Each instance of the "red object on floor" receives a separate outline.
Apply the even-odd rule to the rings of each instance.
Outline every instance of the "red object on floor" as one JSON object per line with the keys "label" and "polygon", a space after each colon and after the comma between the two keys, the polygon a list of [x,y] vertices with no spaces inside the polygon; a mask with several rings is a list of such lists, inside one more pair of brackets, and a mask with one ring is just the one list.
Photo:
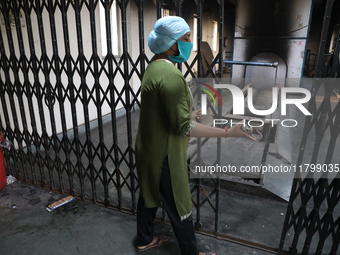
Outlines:
{"label": "red object on floor", "polygon": [[[6,185],[6,173],[4,157],[3,151],[3,147],[0,146],[0,190],[2,190]],[[1,144],[4,140],[4,135],[1,131],[0,133],[0,142]]]}

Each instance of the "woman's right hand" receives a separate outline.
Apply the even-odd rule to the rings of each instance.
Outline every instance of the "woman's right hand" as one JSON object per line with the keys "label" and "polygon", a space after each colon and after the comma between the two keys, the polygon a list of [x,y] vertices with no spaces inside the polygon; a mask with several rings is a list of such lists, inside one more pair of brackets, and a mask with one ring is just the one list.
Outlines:
{"label": "woman's right hand", "polygon": [[258,140],[254,138],[251,134],[252,128],[251,128],[249,133],[242,130],[243,124],[245,122],[241,122],[233,126],[228,129],[228,137],[245,137],[249,139],[254,141],[258,141]]}

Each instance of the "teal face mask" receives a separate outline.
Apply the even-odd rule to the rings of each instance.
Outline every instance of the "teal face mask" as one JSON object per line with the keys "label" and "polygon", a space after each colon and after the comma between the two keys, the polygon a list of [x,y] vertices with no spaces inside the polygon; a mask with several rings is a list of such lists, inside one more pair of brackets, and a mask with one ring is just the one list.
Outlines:
{"label": "teal face mask", "polygon": [[190,56],[192,50],[193,44],[194,43],[182,41],[178,40],[177,42],[179,54],[178,56],[168,56],[171,61],[178,63],[182,63],[186,61]]}

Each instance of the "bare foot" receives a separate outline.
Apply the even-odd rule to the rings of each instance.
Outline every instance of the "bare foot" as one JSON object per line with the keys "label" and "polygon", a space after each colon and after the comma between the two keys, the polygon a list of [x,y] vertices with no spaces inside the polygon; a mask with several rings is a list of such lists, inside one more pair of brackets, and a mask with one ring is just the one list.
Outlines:
{"label": "bare foot", "polygon": [[199,252],[199,255],[209,255],[207,254],[211,255],[215,255],[218,253],[212,252]]}

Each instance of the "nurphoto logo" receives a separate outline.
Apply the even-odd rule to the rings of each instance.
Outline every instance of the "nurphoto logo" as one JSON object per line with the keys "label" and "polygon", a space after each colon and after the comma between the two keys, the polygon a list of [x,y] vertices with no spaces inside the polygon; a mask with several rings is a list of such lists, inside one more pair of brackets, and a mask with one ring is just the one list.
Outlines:
{"label": "nurphoto logo", "polygon": [[[258,181],[262,184],[270,183],[275,179],[282,181],[298,178],[325,178],[339,178],[340,170],[339,160],[336,153],[340,151],[339,125],[340,79],[306,78],[296,79],[276,78],[268,79],[232,78],[228,79],[202,78],[193,80],[191,86],[195,107],[201,108],[203,124],[220,128],[226,126],[232,127],[239,124],[242,130],[257,140],[251,141],[247,139],[240,139],[232,136],[228,139],[219,138],[197,139],[196,143],[189,143],[190,163],[190,178],[215,178],[248,182]],[[315,151],[314,146],[318,146],[319,150],[315,160],[310,160]]]}
{"label": "nurphoto logo", "polygon": [[[196,83],[198,87],[202,92],[200,98],[202,115],[207,115],[208,106],[207,99],[208,94],[215,107],[217,104],[216,98],[221,106],[223,102],[220,94],[225,90],[231,93],[232,98],[232,111],[233,115],[245,115],[246,106],[251,115],[261,117],[261,119],[251,119],[247,121],[249,126],[259,127],[264,125],[264,121],[271,123],[272,126],[279,121],[283,127],[297,127],[298,121],[294,119],[271,119],[270,116],[279,108],[281,116],[287,116],[287,106],[292,105],[301,111],[306,116],[312,115],[303,104],[307,103],[311,98],[311,94],[309,90],[305,88],[295,87],[283,87],[279,88],[275,86],[265,89],[271,91],[271,100],[265,99],[270,105],[270,107],[263,109],[257,109],[254,103],[254,90],[250,85],[244,92],[239,86],[228,83],[222,81],[218,83],[214,79],[204,80],[197,79]],[[213,126],[228,124],[233,125],[232,120],[218,118],[213,120]],[[297,98],[295,97],[291,98],[288,96],[292,94],[300,96]],[[231,102],[224,102],[230,104]],[[263,120],[264,116],[267,118]]]}

